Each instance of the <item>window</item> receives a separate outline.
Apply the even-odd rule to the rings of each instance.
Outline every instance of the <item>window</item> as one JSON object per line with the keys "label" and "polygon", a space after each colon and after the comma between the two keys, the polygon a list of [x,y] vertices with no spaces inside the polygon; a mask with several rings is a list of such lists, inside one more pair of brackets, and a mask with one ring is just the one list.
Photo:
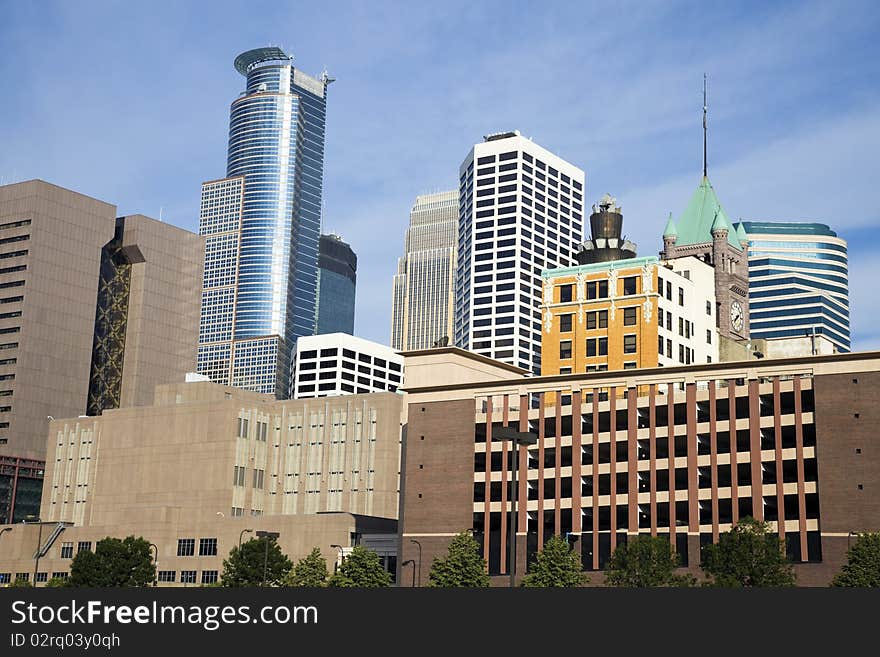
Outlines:
{"label": "window", "polygon": [[658,308],[658,325],[661,329],[664,325],[664,312],[663,308]]}
{"label": "window", "polygon": [[201,538],[199,546],[199,556],[217,556],[217,538]]}
{"label": "window", "polygon": [[[195,538],[178,539],[177,556],[194,556],[195,552]],[[185,581],[182,578],[181,581]]]}
{"label": "window", "polygon": [[628,354],[637,353],[637,343],[635,334],[624,335],[624,353]]}
{"label": "window", "polygon": [[667,300],[672,300],[672,287],[671,282],[667,281],[666,284],[666,296]]}
{"label": "window", "polygon": [[596,321],[596,317],[597,313],[595,312],[588,312],[586,315],[586,326],[587,330],[591,330],[595,329],[597,325]]}
{"label": "window", "polygon": [[599,281],[598,286],[598,298],[608,298],[608,281],[606,280],[604,281]]}
{"label": "window", "polygon": [[666,328],[668,331],[672,331],[673,320],[673,316],[671,312],[667,311],[666,316]]}
{"label": "window", "polygon": [[630,307],[628,308],[624,308],[623,319],[624,317],[624,326],[633,326],[637,324],[637,307]]}
{"label": "window", "polygon": [[262,489],[264,482],[264,470],[260,469],[255,469],[253,472],[253,488],[258,489]]}
{"label": "window", "polygon": [[79,541],[77,545],[77,553],[85,551],[91,551],[91,541]]}
{"label": "window", "polygon": [[658,353],[661,357],[662,356],[664,352],[664,340],[663,336],[658,336]]}
{"label": "window", "polygon": [[560,302],[571,302],[573,299],[573,285],[569,284],[567,285],[563,285],[559,287],[560,293]]}
{"label": "window", "polygon": [[560,332],[571,332],[573,323],[573,314],[564,314],[559,316],[560,324]]}
{"label": "window", "polygon": [[711,316],[712,312],[712,306],[711,301],[707,300],[706,303],[706,314],[710,316]]}
{"label": "window", "polygon": [[624,366],[623,364],[624,369],[636,369],[637,367],[637,362],[624,362]]}
{"label": "window", "polygon": [[623,295],[635,295],[637,288],[637,277],[634,276],[630,277],[623,277]]}
{"label": "window", "polygon": [[175,582],[176,578],[176,571],[169,571],[158,571],[158,582]]}
{"label": "window", "polygon": [[666,339],[666,356],[671,359],[673,357],[672,354],[672,343],[670,339]]}
{"label": "window", "polygon": [[684,320],[681,316],[678,319],[678,332],[680,336],[684,336],[685,335],[684,330]]}
{"label": "window", "polygon": [[60,558],[65,559],[73,559],[73,542],[63,542],[61,545]]}
{"label": "window", "polygon": [[[70,573],[64,572],[52,572],[52,578],[54,579],[58,579],[63,580],[68,578],[69,574]],[[2,580],[0,580],[0,583],[2,583]]]}
{"label": "window", "polygon": [[248,434],[248,430],[249,420],[242,418],[238,418],[238,436],[241,438],[246,438]]}
{"label": "window", "polygon": [[684,306],[684,289],[679,287],[678,292],[678,303],[680,306]]}
{"label": "window", "polygon": [[608,310],[598,311],[598,324],[599,328],[607,328],[608,324]]}
{"label": "window", "polygon": [[679,345],[679,362],[683,363],[685,362],[685,358],[684,347],[683,345]]}
{"label": "window", "polygon": [[570,340],[560,341],[560,352],[559,359],[572,359],[572,341]]}
{"label": "window", "polygon": [[202,571],[201,576],[201,584],[215,584],[218,580],[218,570],[209,570],[207,571]]}
{"label": "window", "polygon": [[196,570],[182,570],[180,574],[180,582],[185,584],[188,583],[196,583]]}
{"label": "window", "polygon": [[572,372],[572,368],[570,367],[563,367],[559,369],[559,374],[562,375],[567,374],[571,374]]}
{"label": "window", "polygon": [[597,354],[597,339],[591,338],[592,339],[587,339],[586,344],[586,357],[595,357]]}
{"label": "window", "polygon": [[603,337],[598,339],[598,356],[607,356],[608,352],[608,338]]}
{"label": "window", "polygon": [[246,468],[242,466],[234,466],[234,470],[233,485],[241,486],[245,486],[245,478]]}
{"label": "window", "polygon": [[712,339],[711,330],[707,329],[706,332],[706,338],[707,344],[711,344],[712,343]]}

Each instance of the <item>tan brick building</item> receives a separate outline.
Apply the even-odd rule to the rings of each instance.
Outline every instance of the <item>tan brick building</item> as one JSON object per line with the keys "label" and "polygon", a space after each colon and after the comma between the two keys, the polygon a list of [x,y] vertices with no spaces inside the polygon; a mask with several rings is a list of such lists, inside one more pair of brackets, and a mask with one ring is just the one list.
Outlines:
{"label": "tan brick building", "polygon": [[38,512],[39,488],[49,418],[101,413],[102,409],[151,403],[155,384],[179,379],[195,369],[204,245],[201,236],[140,215],[117,218],[116,206],[37,180],[0,187],[0,520],[19,519]]}
{"label": "tan brick building", "polygon": [[[317,545],[332,562],[338,554],[332,543],[348,549],[364,535],[376,534],[381,554],[391,561],[396,554],[395,537],[397,515],[402,397],[391,392],[302,400],[277,401],[275,397],[202,381],[157,386],[153,405],[110,410],[97,417],[57,419],[50,424],[41,516],[44,526],[42,541],[36,528],[17,525],[0,539],[0,581],[33,569],[37,542],[42,544],[40,579],[67,571],[76,548],[90,549],[104,536],[142,535],[157,546],[159,567],[166,581],[180,584],[183,571],[187,572],[185,583],[209,583],[222,569],[222,562],[245,529],[280,531],[280,545],[291,558],[300,558]],[[189,572],[197,572],[197,582],[189,581]]]}

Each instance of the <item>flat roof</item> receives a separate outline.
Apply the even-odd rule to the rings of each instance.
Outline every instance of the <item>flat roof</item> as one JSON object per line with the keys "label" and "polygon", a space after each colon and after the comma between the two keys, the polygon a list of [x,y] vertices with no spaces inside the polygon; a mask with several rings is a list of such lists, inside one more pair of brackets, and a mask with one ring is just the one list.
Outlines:
{"label": "flat roof", "polygon": [[[456,347],[452,346],[450,347],[439,347],[419,350],[405,351],[400,353],[404,358],[418,356],[450,354],[455,354],[479,362],[487,364],[519,374],[524,375],[529,374],[530,371],[511,364],[506,363],[472,352]],[[404,385],[402,389],[407,389]]]}

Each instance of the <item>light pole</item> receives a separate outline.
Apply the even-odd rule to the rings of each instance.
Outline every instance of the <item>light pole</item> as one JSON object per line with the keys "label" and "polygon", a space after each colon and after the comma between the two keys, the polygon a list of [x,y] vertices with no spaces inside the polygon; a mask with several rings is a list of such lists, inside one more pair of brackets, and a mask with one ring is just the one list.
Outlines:
{"label": "light pole", "polygon": [[851,544],[851,537],[855,535],[858,539],[859,534],[856,532],[850,530],[847,537],[847,551],[849,552]]}
{"label": "light pole", "polygon": [[255,535],[259,538],[263,538],[265,542],[264,568],[263,573],[262,586],[266,587],[268,560],[269,544],[271,540],[277,540],[280,535],[278,532],[273,532],[258,530]]}
{"label": "light pole", "polygon": [[154,567],[155,571],[154,578],[154,587],[158,586],[157,585],[158,571],[158,547],[154,543],[150,543],[150,548],[155,549]]}
{"label": "light pole", "polygon": [[410,539],[410,542],[416,544],[418,548],[418,581],[421,585],[421,572],[422,552],[422,548],[421,544],[418,540],[414,539]]}
{"label": "light pole", "polygon": [[334,575],[336,573],[340,564],[344,559],[343,546],[336,544],[331,544],[330,547],[335,548],[339,550],[339,557],[334,564]]}
{"label": "light pole", "polygon": [[413,566],[412,573],[412,587],[415,588],[416,567],[416,563],[414,559],[410,559],[402,562],[402,568],[410,564]]}
{"label": "light pole", "polygon": [[42,530],[43,522],[38,516],[28,515],[23,521],[24,524],[38,524],[38,536],[37,549],[35,555],[35,566],[33,580],[34,587],[36,588],[38,568],[40,557],[40,553],[42,545]]}
{"label": "light pole", "polygon": [[522,432],[509,427],[502,427],[493,432],[493,438],[501,440],[512,440],[513,451],[512,481],[508,547],[509,552],[508,561],[508,568],[510,575],[510,587],[515,587],[516,567],[516,533],[518,497],[517,482],[518,460],[519,448],[537,444],[537,436],[530,432]]}
{"label": "light pole", "polygon": [[238,545],[239,555],[240,556],[242,540],[243,535],[246,533],[252,533],[254,529],[246,529],[248,528],[241,530],[239,537]]}

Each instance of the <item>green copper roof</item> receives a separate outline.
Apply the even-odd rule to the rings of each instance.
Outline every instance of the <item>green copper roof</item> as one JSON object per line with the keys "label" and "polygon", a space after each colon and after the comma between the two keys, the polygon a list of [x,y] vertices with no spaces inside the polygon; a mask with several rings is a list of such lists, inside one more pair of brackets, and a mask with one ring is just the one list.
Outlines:
{"label": "green copper roof", "polygon": [[711,233],[713,225],[718,221],[728,229],[728,242],[738,249],[742,248],[729,220],[720,204],[712,186],[707,177],[704,177],[677,223],[677,235],[676,246],[711,243],[713,239]]}
{"label": "green copper roof", "polygon": [[656,256],[641,257],[594,263],[563,268],[548,269],[542,270],[542,278],[546,279],[559,276],[601,271],[608,271],[618,269],[635,268],[659,262],[659,258]]}
{"label": "green copper roof", "polygon": [[719,210],[716,213],[715,218],[712,224],[711,231],[714,232],[720,230],[727,230],[729,234],[735,232],[731,224],[727,219],[723,212]]}
{"label": "green copper roof", "polygon": [[737,226],[736,231],[737,236],[738,240],[742,243],[744,242],[748,242],[748,237],[744,225],[742,221],[740,221]]}
{"label": "green copper roof", "polygon": [[677,237],[678,233],[673,219],[672,212],[670,212],[666,226],[663,233],[663,237]]}

